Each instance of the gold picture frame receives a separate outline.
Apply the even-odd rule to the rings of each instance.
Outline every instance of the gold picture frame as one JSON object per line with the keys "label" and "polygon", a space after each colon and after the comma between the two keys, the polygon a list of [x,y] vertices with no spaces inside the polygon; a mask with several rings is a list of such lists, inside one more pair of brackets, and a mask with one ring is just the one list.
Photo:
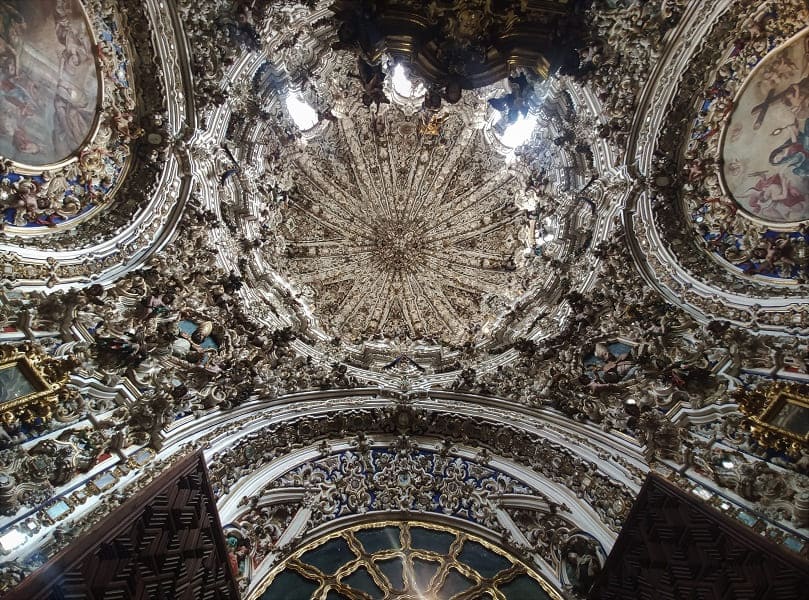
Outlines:
{"label": "gold picture frame", "polygon": [[779,382],[754,391],[745,390],[738,392],[736,396],[741,412],[746,415],[746,421],[753,436],[760,445],[773,450],[782,451],[791,456],[800,456],[803,451],[809,450],[809,386]]}
{"label": "gold picture frame", "polygon": [[0,345],[0,418],[6,427],[15,427],[18,422],[31,423],[38,419],[47,421],[51,418],[53,409],[58,402],[58,397],[68,380],[70,371],[75,364],[71,359],[62,360],[51,357],[35,346],[27,344],[20,346]]}

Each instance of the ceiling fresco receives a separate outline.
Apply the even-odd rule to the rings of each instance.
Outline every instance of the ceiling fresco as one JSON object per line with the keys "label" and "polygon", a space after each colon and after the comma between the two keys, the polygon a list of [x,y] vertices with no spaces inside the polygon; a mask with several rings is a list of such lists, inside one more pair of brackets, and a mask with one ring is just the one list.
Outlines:
{"label": "ceiling fresco", "polygon": [[[804,0],[596,0],[586,3],[455,0],[451,2],[290,0],[147,0],[113,3],[85,0],[89,28],[65,47],[88,43],[100,77],[97,120],[60,165],[6,159],[0,167],[0,514],[0,593],[11,588],[191,451],[203,450],[241,593],[255,599],[308,549],[382,522],[416,520],[454,530],[459,551],[473,537],[501,550],[553,596],[584,599],[650,470],[790,551],[809,557],[809,450],[806,427],[809,387],[809,321],[805,98],[809,10]],[[453,58],[485,48],[511,26],[551,27],[554,18],[521,14],[526,6],[554,11],[561,6],[581,27],[559,71],[555,59],[507,69],[496,53],[459,87]],[[397,29],[399,20],[362,12],[371,5],[423,10],[439,18],[418,69],[387,41],[353,39],[342,25],[363,18]],[[384,558],[359,545],[336,583],[353,595],[361,561],[377,589],[396,597],[406,591],[373,566],[401,554],[391,547]],[[15,44],[76,2],[42,2],[53,10],[5,20],[0,56],[15,57]],[[328,596],[330,584],[305,561],[290,569]],[[471,597],[488,585],[480,572],[451,567],[468,578]],[[512,580],[512,570],[490,587],[496,598]],[[447,573],[422,581],[439,594]],[[14,99],[13,80],[0,93]]]}
{"label": "ceiling fresco", "polygon": [[[698,278],[732,293],[746,294],[752,284],[760,297],[801,296],[806,292],[793,284],[807,281],[807,239],[802,217],[776,198],[785,198],[797,208],[805,181],[785,162],[778,165],[769,163],[772,152],[803,124],[803,116],[789,110],[782,101],[765,102],[772,76],[764,77],[780,60],[782,45],[789,44],[786,49],[793,66],[782,67],[784,81],[777,86],[799,82],[804,59],[805,35],[789,42],[805,28],[806,6],[787,1],[772,4],[772,13],[755,11],[743,18],[744,6],[734,6],[729,9],[739,17],[720,22],[712,33],[717,42],[698,51],[680,74],[679,93],[671,98],[672,106],[665,114],[664,135],[659,136],[657,155],[651,170],[655,177],[650,196],[668,201],[655,203],[659,227],[679,262]],[[791,222],[772,213],[769,219],[755,214],[749,198],[762,201]],[[736,135],[742,135],[747,148],[734,141]],[[771,317],[784,323],[785,317],[782,311]],[[683,207],[691,227],[683,227]],[[766,119],[766,123],[755,129],[758,118]],[[751,163],[749,168],[742,167],[745,160]],[[661,92],[672,87],[660,86]]]}
{"label": "ceiling fresco", "polygon": [[804,34],[769,53],[749,76],[733,106],[733,111],[727,125],[722,154],[724,180],[733,198],[749,213],[763,220],[779,224],[809,220],[809,93],[809,36]]}
{"label": "ceiling fresco", "polygon": [[85,7],[79,0],[6,3],[1,10],[5,31],[0,52],[6,72],[0,98],[2,109],[0,152],[7,161],[0,174],[0,198],[4,231],[41,235],[88,218],[110,202],[132,160],[130,145],[142,132],[136,124],[136,103],[126,42],[121,33],[116,13],[89,1]]}
{"label": "ceiling fresco", "polygon": [[95,124],[100,84],[97,74],[93,35],[79,0],[60,1],[50,0],[36,2],[18,1],[5,3],[0,11],[3,26],[0,35],[0,59],[3,81],[0,97],[0,155],[22,164],[42,166],[61,162],[79,150]]}

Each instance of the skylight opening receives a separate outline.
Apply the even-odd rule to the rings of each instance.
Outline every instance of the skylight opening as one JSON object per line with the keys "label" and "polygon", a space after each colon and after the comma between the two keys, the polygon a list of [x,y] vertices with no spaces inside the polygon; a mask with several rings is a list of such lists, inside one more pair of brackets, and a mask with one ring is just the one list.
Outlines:
{"label": "skylight opening", "polygon": [[539,247],[551,242],[555,239],[555,234],[547,232],[543,229],[541,229],[535,233],[535,246]]}
{"label": "skylight opening", "polygon": [[300,98],[295,94],[289,94],[286,98],[286,106],[292,119],[298,128],[302,131],[306,131],[313,128],[318,122],[318,115],[314,108]]}
{"label": "skylight opening", "polygon": [[[503,134],[500,138],[500,142],[507,147],[512,148],[516,148],[527,142],[531,137],[537,125],[538,120],[536,116],[530,114],[527,116],[521,116],[513,123],[507,126]],[[501,119],[504,117],[501,114]]]}
{"label": "skylight opening", "polygon": [[0,537],[0,546],[4,551],[9,552],[22,545],[26,541],[27,537],[15,529],[13,529]]}
{"label": "skylight opening", "polygon": [[404,68],[401,64],[398,64],[394,67],[392,81],[394,91],[399,95],[404,97],[411,98],[417,97],[423,95],[426,91],[423,85],[419,83],[414,85],[407,75]]}

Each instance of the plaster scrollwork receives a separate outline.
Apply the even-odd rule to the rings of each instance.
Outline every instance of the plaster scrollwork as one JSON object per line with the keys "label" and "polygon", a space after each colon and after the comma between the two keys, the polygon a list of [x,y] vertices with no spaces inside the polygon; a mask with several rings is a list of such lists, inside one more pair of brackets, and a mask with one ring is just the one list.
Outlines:
{"label": "plaster scrollwork", "polygon": [[304,504],[312,509],[311,526],[345,515],[376,511],[416,511],[439,512],[475,521],[490,528],[496,526],[496,514],[493,500],[500,494],[532,493],[529,489],[506,475],[484,466],[471,464],[460,457],[454,457],[441,453],[422,451],[412,442],[403,437],[393,447],[380,449],[371,446],[331,456],[315,462],[301,466],[272,482],[271,487],[301,487],[311,491],[304,498]]}
{"label": "plaster scrollwork", "polygon": [[[272,5],[260,5],[245,1],[219,0],[202,4],[184,1],[179,3],[179,14],[184,24],[184,28],[194,50],[191,56],[191,66],[195,77],[194,94],[197,105],[203,114],[210,114],[210,110],[228,101],[227,85],[223,85],[223,79],[228,70],[237,62],[243,53],[258,52],[262,49],[263,38],[286,30],[298,20],[298,14],[302,11],[307,12],[318,7],[322,8],[329,3],[312,0],[283,0]],[[295,46],[295,41],[287,39],[285,44],[287,48]]]}
{"label": "plaster scrollwork", "polygon": [[262,504],[256,496],[251,502],[250,509],[242,513],[229,524],[223,525],[228,546],[228,555],[233,569],[238,578],[241,591],[246,591],[252,580],[251,575],[260,568],[265,559],[275,550],[282,536],[301,507],[299,503],[284,502]]}
{"label": "plaster scrollwork", "polygon": [[[447,440],[448,444],[461,443],[465,440],[489,440],[482,447],[493,456],[510,458],[527,465],[541,475],[570,489],[592,507],[610,529],[616,530],[629,506],[628,497],[621,486],[616,487],[609,478],[599,473],[596,467],[553,443],[522,431],[484,421],[438,414],[416,412],[408,430],[414,434],[432,436]],[[350,429],[362,431],[388,433],[394,431],[394,425],[384,411],[353,411],[329,418],[308,417],[300,420],[296,429],[286,426],[274,428],[274,446],[269,445],[265,437],[249,434],[229,449],[217,454],[210,463],[215,493],[219,496],[229,493],[232,487],[244,476],[283,455],[278,443],[283,443],[295,448],[303,442],[298,430],[305,429],[307,438],[321,439],[330,437],[329,431]],[[471,507],[455,506],[449,503],[450,510],[468,511]],[[351,460],[345,467],[362,466],[362,461]],[[391,503],[403,502],[407,505],[408,500],[391,496]],[[393,460],[389,473],[397,472]],[[418,498],[412,497],[413,506],[418,506]],[[354,499],[361,503],[361,494]],[[453,469],[451,461],[446,468]]]}
{"label": "plaster scrollwork", "polygon": [[634,115],[641,99],[641,94],[671,32],[677,25],[686,3],[681,1],[662,0],[653,2],[626,2],[622,3],[598,2],[592,7],[589,17],[590,35],[580,52],[580,66],[575,78],[587,83],[601,104],[602,118],[598,126],[598,135],[609,142],[615,150],[622,153],[627,146],[632,128]]}
{"label": "plaster scrollwork", "polygon": [[[471,365],[462,371],[453,385],[457,388],[515,398],[526,404],[555,406],[573,418],[603,423],[605,427],[635,431],[642,411],[663,409],[676,403],[700,396],[699,402],[707,402],[709,397],[717,397],[728,384],[715,377],[705,351],[710,342],[690,338],[701,329],[691,318],[672,309],[655,294],[645,289],[638,275],[621,272],[619,265],[629,257],[619,233],[614,241],[600,245],[596,252],[603,259],[601,282],[588,295],[567,290],[565,298],[574,313],[566,326],[558,335],[540,341],[520,340],[515,346],[521,358],[498,371],[478,375]],[[635,298],[635,302],[626,304],[626,297]]]}
{"label": "plaster scrollwork", "polygon": [[518,508],[507,508],[509,516],[528,540],[532,548],[553,566],[562,588],[574,598],[586,597],[587,593],[603,567],[606,557],[604,549],[596,539],[577,528],[571,521],[556,513],[546,514],[540,511]]}
{"label": "plaster scrollwork", "polygon": [[[469,363],[451,384],[454,389],[506,398],[530,406],[550,406],[576,420],[595,423],[610,431],[626,432],[644,444],[647,461],[662,466],[672,462],[687,466],[711,454],[711,445],[706,442],[698,424],[711,413],[724,422],[732,414],[741,428],[741,416],[731,393],[767,383],[763,378],[748,373],[764,370],[780,373],[799,372],[806,349],[801,340],[759,335],[738,329],[725,321],[714,321],[702,326],[687,314],[664,303],[658,295],[647,289],[637,274],[625,276],[617,266],[629,260],[627,247],[617,240],[598,249],[604,260],[601,283],[586,295],[570,293],[566,296],[574,312],[567,328],[557,336],[540,341],[522,340],[515,345],[520,357],[495,371],[480,374]],[[787,497],[799,493],[805,483],[805,457],[780,457],[771,477],[782,482]],[[731,427],[724,435],[730,444],[759,457],[766,457],[767,450],[745,440],[738,429]],[[769,511],[774,520],[803,528],[802,513]],[[770,471],[769,464],[758,458],[750,460],[750,467]],[[736,484],[721,477],[714,482],[732,491]],[[706,416],[693,420],[687,413],[698,411]],[[626,297],[637,299],[628,305]]]}
{"label": "plaster scrollwork", "polygon": [[[429,519],[431,514],[469,521],[494,533],[518,552],[566,581],[579,581],[579,576],[562,575],[576,545],[583,561],[586,553],[578,538],[595,540],[582,532],[583,522],[576,525],[578,509],[550,500],[542,491],[486,463],[489,452],[483,450],[473,458],[463,455],[448,441],[438,445],[423,438],[384,436],[390,441],[382,442],[361,434],[351,439],[347,449],[334,450],[335,440],[320,443],[321,456],[304,462],[278,475],[240,500],[233,522],[249,521],[260,514],[268,516],[267,527],[248,544],[233,543],[243,589],[251,589],[257,582],[251,579],[250,574],[266,572],[279,555],[311,531],[354,515],[403,513]],[[516,525],[529,536],[528,545],[513,537],[510,528]],[[299,517],[305,510],[306,522],[297,526],[294,532],[283,530]],[[527,528],[520,514],[530,515],[534,528]],[[531,510],[508,508],[521,504],[534,506]],[[240,486],[249,484],[253,477],[247,474]],[[544,534],[535,536],[533,531],[544,528]],[[241,531],[256,531],[247,524]],[[283,516],[283,526],[278,523],[277,515]],[[292,503],[287,499],[293,495],[298,499]],[[281,453],[276,459],[288,460]],[[603,552],[595,541],[602,560]]]}

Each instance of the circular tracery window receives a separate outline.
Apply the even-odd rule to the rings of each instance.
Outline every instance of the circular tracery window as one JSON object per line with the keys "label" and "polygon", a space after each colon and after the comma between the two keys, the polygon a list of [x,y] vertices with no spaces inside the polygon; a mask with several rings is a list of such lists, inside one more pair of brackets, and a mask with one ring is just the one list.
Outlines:
{"label": "circular tracery window", "polygon": [[533,570],[501,549],[476,536],[438,524],[408,521],[365,524],[349,528],[307,544],[274,569],[254,597],[260,600],[426,600],[526,600],[560,600],[561,596]]}

